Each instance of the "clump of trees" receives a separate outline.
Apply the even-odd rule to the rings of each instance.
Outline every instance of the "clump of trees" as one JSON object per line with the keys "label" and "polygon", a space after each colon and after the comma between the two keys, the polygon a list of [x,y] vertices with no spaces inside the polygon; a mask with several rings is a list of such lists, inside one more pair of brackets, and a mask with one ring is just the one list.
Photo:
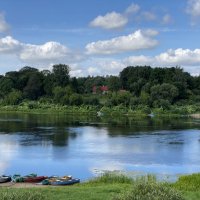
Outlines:
{"label": "clump of trees", "polygon": [[[17,105],[24,101],[37,101],[46,102],[63,105],[73,105],[77,106],[84,105],[107,106],[107,107],[122,106],[133,109],[139,106],[140,107],[158,108],[169,109],[171,105],[198,104],[200,103],[200,76],[192,76],[179,67],[163,68],[152,68],[149,66],[130,66],[122,70],[118,76],[112,76],[80,77],[78,78],[69,76],[70,69],[68,65],[63,64],[53,65],[52,71],[48,70],[39,71],[38,69],[27,66],[17,71],[7,72],[4,76],[0,76],[0,101],[2,105]],[[104,94],[102,94],[101,90],[97,90],[93,95],[93,89],[94,85],[97,89],[103,86],[108,86],[109,91]]]}

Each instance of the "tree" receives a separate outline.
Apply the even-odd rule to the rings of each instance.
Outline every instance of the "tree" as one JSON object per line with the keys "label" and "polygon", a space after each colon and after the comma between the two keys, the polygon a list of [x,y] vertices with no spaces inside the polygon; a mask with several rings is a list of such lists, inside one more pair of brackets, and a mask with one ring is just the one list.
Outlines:
{"label": "tree", "polygon": [[64,88],[63,88],[59,86],[55,87],[53,90],[54,102],[57,103],[64,105],[69,104],[69,99],[71,94],[72,96],[73,92],[73,91],[71,87],[69,86],[68,86]]}
{"label": "tree", "polygon": [[151,97],[152,101],[157,101],[163,99],[163,100],[167,100],[171,103],[173,103],[175,99],[178,95],[178,90],[174,85],[165,83],[161,85],[156,85],[151,88]]}
{"label": "tree", "polygon": [[121,87],[121,85],[119,77],[115,76],[109,76],[111,77],[107,78],[108,79],[107,82],[108,89],[111,91],[119,91]]}
{"label": "tree", "polygon": [[69,83],[69,70],[70,70],[68,65],[62,64],[57,64],[59,65],[54,65],[53,68],[52,73],[54,78],[54,82],[55,86],[59,86],[64,87],[68,85]]}
{"label": "tree", "polygon": [[1,77],[0,84],[0,95],[3,96],[7,95],[10,91],[11,92],[14,87],[14,83],[13,82],[10,78],[4,77],[2,79]]}
{"label": "tree", "polygon": [[22,94],[22,92],[20,91],[14,90],[12,91],[5,97],[3,102],[4,102],[5,105],[9,105],[7,104],[11,105],[15,105],[19,104],[22,100],[23,99]]}
{"label": "tree", "polygon": [[44,93],[43,88],[43,82],[42,77],[40,73],[34,73],[29,79],[27,84],[23,91],[24,92],[24,96],[29,99],[34,100],[38,99],[38,97],[39,97]]}

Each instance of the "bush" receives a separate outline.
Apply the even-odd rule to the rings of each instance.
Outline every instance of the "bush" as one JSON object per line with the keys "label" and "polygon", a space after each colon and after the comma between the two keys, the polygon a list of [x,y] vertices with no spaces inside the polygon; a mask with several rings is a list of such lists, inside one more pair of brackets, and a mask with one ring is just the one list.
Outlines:
{"label": "bush", "polygon": [[131,190],[117,196],[112,199],[115,200],[184,200],[184,199],[180,193],[173,189],[168,186],[169,185],[164,184],[152,183],[148,182],[146,183],[139,183],[135,184]]}
{"label": "bush", "polygon": [[0,189],[0,194],[1,200],[28,200],[26,199],[31,200],[44,200],[48,199],[42,194],[38,192],[34,191],[30,191],[16,190],[6,189],[6,190],[4,189]]}
{"label": "bush", "polygon": [[74,105],[78,106],[82,104],[83,103],[83,99],[81,95],[79,94],[74,93],[74,94],[71,95],[69,99],[70,105]]}
{"label": "bush", "polygon": [[20,103],[22,101],[23,97],[22,96],[22,92],[20,91],[14,90],[8,94],[4,99],[3,103],[6,105],[16,105]]}

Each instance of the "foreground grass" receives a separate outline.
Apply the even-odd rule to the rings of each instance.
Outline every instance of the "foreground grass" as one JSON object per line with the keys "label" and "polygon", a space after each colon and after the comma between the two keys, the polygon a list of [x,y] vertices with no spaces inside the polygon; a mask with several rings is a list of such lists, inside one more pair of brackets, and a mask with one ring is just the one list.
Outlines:
{"label": "foreground grass", "polygon": [[58,200],[73,200],[128,200],[200,200],[200,174],[195,174],[187,176],[181,176],[177,182],[172,184],[166,183],[160,183],[156,181],[155,177],[151,176],[141,177],[135,180],[129,178],[122,175],[106,174],[104,176],[88,181],[88,182],[72,186],[62,187],[50,187],[25,189],[4,188],[0,188],[0,194],[1,200],[28,200]]}

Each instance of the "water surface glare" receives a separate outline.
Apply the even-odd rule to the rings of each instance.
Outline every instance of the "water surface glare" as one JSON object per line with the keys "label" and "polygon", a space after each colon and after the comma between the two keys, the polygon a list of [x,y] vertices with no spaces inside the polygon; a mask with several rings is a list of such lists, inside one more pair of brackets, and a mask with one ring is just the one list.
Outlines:
{"label": "water surface glare", "polygon": [[53,115],[10,114],[0,114],[0,174],[13,174],[18,173],[24,175],[31,173],[36,173],[39,175],[65,175],[70,174],[84,180],[94,176],[106,170],[111,171],[122,171],[139,174],[153,173],[161,175],[173,175],[200,172],[200,121],[196,119],[184,118],[179,119],[135,118],[127,118],[113,119],[79,116]]}

